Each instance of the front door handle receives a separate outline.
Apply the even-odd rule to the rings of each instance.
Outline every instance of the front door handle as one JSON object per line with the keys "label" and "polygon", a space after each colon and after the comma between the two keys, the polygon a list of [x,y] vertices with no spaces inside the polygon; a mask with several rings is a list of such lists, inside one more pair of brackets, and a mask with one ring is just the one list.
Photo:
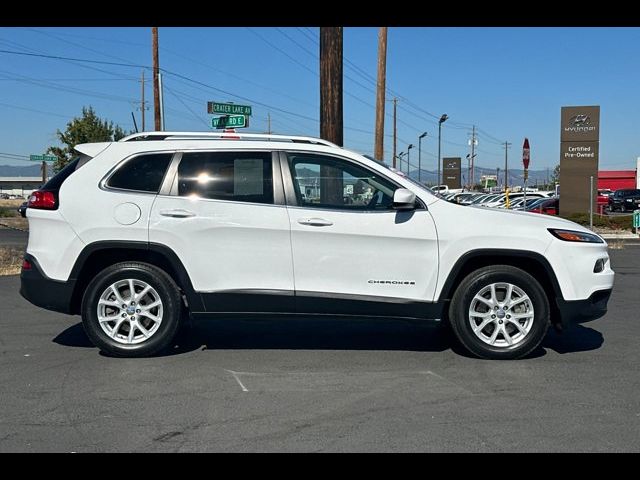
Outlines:
{"label": "front door handle", "polygon": [[169,210],[162,210],[158,213],[162,216],[170,217],[175,218],[186,218],[195,216],[196,214],[190,211],[182,209],[171,209]]}
{"label": "front door handle", "polygon": [[320,218],[303,218],[305,219],[300,219],[299,218],[298,223],[302,225],[315,226],[330,226],[334,224],[330,221]]}

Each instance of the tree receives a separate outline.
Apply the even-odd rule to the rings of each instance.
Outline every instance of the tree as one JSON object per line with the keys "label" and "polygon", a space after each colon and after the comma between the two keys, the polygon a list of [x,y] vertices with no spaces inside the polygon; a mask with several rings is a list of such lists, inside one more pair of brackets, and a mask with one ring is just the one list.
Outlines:
{"label": "tree", "polygon": [[77,117],[67,123],[67,127],[64,132],[57,130],[57,137],[64,147],[52,146],[47,149],[47,153],[55,155],[57,159],[54,163],[53,168],[56,173],[60,170],[76,156],[73,149],[77,145],[83,143],[116,141],[128,134],[119,126],[105,120],[101,120],[96,114],[92,107],[82,107],[82,117]]}

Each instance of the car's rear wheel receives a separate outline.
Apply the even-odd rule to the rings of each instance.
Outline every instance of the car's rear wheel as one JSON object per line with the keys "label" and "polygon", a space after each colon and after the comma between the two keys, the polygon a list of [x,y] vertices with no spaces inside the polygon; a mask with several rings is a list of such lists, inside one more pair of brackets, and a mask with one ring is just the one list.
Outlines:
{"label": "car's rear wheel", "polygon": [[471,353],[482,358],[493,359],[514,359],[526,356],[539,346],[543,339],[550,323],[549,303],[546,294],[534,277],[520,269],[505,265],[500,265],[481,268],[469,274],[459,285],[452,299],[449,311],[449,321],[458,340]]}
{"label": "car's rear wheel", "polygon": [[170,276],[162,270],[148,264],[136,262],[127,262],[113,265],[98,273],[88,286],[83,297],[82,306],[83,326],[90,340],[103,351],[116,356],[136,357],[154,355],[169,346],[177,332],[182,311],[179,289]]}

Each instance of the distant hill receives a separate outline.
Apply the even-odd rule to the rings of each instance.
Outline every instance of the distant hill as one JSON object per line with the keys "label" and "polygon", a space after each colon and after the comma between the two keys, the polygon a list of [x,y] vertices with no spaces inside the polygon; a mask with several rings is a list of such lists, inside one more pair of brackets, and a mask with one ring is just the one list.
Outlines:
{"label": "distant hill", "polygon": [[41,174],[39,162],[38,164],[24,166],[20,166],[0,165],[0,177],[33,177],[42,175]]}

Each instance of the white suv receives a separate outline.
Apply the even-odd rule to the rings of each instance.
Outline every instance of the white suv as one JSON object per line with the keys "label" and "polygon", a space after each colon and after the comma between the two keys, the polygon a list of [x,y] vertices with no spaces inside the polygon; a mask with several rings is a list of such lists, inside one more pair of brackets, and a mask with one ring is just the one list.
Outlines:
{"label": "white suv", "polygon": [[478,357],[503,359],[524,357],[540,344],[550,324],[560,328],[571,322],[597,318],[605,313],[614,278],[604,240],[576,223],[549,216],[452,204],[378,162],[316,138],[241,134],[156,132],[131,135],[117,142],[77,145],[80,155],[31,197],[28,205],[29,239],[21,275],[21,294],[38,307],[81,316],[88,337],[105,352],[121,356],[142,356],[156,354],[171,344],[182,319],[237,314],[281,314],[420,318],[447,321],[464,347]]}

